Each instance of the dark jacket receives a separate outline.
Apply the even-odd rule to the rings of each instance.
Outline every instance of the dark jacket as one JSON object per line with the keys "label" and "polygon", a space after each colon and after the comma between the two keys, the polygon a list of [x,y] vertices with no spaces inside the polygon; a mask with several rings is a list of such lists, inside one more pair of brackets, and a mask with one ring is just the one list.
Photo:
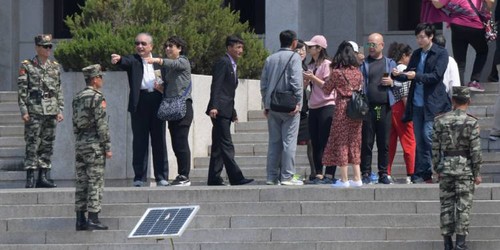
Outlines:
{"label": "dark jacket", "polygon": [[[129,83],[130,90],[129,95],[128,111],[132,113],[136,112],[139,99],[141,85],[143,77],[143,71],[144,73],[142,59],[137,53],[132,55],[122,56],[120,61],[118,62],[118,66],[127,72]],[[153,68],[156,70],[161,68],[157,64],[153,64]]]}
{"label": "dark jacket", "polygon": [[[369,79],[368,75],[369,73],[369,69],[368,56],[363,62],[360,68],[362,72],[364,81],[363,90],[366,95],[367,95],[368,91],[368,87]],[[386,72],[391,72],[393,68],[396,68],[396,62],[393,60],[384,56],[386,66],[385,68]],[[395,100],[392,87],[386,87],[387,95],[390,106],[394,105],[395,101]]]}
{"label": "dark jacket", "polygon": [[[411,83],[405,113],[403,119],[404,122],[412,121],[413,115],[413,101],[416,84],[418,82],[423,83],[424,113],[424,121],[433,121],[436,115],[447,112],[451,110],[451,101],[446,91],[446,88],[443,82],[443,76],[448,64],[448,52],[443,48],[433,44],[429,50],[424,67],[424,73],[420,74],[417,73]],[[404,71],[416,70],[420,60],[422,49],[420,48],[413,52],[406,70]],[[402,74],[394,78],[399,81],[408,81],[407,76]]]}
{"label": "dark jacket", "polygon": [[208,115],[211,109],[218,109],[218,116],[226,118],[233,119],[237,117],[236,111],[234,108],[235,100],[234,102],[235,95],[235,91],[238,85],[238,81],[232,66],[231,60],[227,54],[218,60],[215,64],[212,69],[212,82],[211,86],[210,99],[207,107],[206,114]]}

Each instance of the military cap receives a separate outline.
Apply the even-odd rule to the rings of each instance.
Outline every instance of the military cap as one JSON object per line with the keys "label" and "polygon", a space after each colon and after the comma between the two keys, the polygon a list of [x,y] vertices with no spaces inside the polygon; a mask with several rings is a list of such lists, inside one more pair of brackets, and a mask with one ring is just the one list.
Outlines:
{"label": "military cap", "polygon": [[93,77],[100,76],[104,75],[104,74],[101,70],[101,65],[99,64],[95,64],[86,67],[82,69],[82,71],[84,75],[85,79],[89,79]]}
{"label": "military cap", "polygon": [[53,45],[52,40],[52,35],[50,34],[40,34],[36,36],[35,36],[34,40],[36,45],[38,46],[49,45]]}
{"label": "military cap", "polygon": [[469,87],[461,86],[456,86],[452,87],[452,97],[466,98],[470,98],[470,89]]}

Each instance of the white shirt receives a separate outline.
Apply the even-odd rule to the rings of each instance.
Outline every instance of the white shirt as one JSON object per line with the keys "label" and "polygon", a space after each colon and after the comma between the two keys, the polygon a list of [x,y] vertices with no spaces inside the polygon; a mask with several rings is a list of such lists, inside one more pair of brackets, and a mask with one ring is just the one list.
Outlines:
{"label": "white shirt", "polygon": [[446,88],[447,93],[451,96],[451,90],[453,86],[461,86],[461,84],[459,74],[458,66],[454,58],[450,56],[448,64],[445,72],[443,78],[443,82]]}
{"label": "white shirt", "polygon": [[155,75],[153,65],[148,63],[143,59],[142,61],[143,63],[143,76],[141,84],[141,89],[146,89],[150,91],[153,91],[154,87],[154,83],[156,78]]}

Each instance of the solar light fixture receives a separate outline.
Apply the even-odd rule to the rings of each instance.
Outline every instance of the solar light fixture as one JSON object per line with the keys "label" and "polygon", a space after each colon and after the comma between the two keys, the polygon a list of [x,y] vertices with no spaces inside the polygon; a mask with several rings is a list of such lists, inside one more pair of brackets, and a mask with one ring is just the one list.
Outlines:
{"label": "solar light fixture", "polygon": [[198,211],[200,206],[197,205],[193,206],[164,207],[156,208],[148,208],[129,235],[128,238],[156,238],[158,241],[169,237],[172,249],[174,249],[173,238],[180,237],[183,233]]}

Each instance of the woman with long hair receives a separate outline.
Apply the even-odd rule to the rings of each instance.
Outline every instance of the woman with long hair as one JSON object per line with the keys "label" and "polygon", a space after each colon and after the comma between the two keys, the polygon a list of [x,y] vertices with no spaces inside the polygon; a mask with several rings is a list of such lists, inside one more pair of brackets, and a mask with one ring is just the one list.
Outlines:
{"label": "woman with long hair", "polygon": [[[340,169],[340,179],[331,186],[335,187],[358,187],[362,186],[360,167],[361,157],[361,138],[362,120],[354,120],[348,117],[346,113],[347,105],[351,99],[353,91],[359,90],[362,86],[363,80],[356,54],[350,42],[343,41],[339,46],[332,63],[330,77],[325,83],[322,89],[325,95],[336,92],[336,98],[335,119],[331,126],[327,144],[322,159],[323,165],[337,165]],[[348,164],[352,164],[353,168],[353,179],[348,181]]]}

